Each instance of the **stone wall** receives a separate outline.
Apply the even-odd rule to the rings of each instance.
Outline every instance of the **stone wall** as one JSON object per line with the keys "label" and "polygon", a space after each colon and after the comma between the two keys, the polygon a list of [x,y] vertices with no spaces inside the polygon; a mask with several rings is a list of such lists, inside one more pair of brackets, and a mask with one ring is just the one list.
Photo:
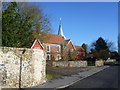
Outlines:
{"label": "stone wall", "polygon": [[116,62],[116,59],[109,59],[104,62]]}
{"label": "stone wall", "polygon": [[[87,65],[87,61],[50,61],[52,62],[47,62],[47,65],[50,65],[53,67],[86,67]],[[51,64],[49,64],[49,63],[50,63]]]}
{"label": "stone wall", "polygon": [[104,65],[104,61],[102,60],[96,60],[95,62],[95,66],[103,66]]}
{"label": "stone wall", "polygon": [[22,88],[25,88],[39,85],[45,82],[46,82],[46,72],[45,74],[46,70],[46,55],[44,51],[39,49],[35,49],[19,48],[2,47],[0,47],[0,87],[3,88],[19,88],[20,84]]}

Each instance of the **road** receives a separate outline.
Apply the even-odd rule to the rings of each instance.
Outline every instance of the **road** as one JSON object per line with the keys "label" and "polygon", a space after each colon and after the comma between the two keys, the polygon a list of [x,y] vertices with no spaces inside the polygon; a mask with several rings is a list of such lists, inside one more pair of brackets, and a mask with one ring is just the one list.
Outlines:
{"label": "road", "polygon": [[120,66],[116,65],[118,66],[112,66],[100,72],[95,74],[80,81],[66,88],[65,89],[65,90],[75,88],[118,88],[119,85],[120,87],[120,83],[118,83],[120,80],[117,79],[120,79],[120,78],[117,77],[120,75],[118,72],[119,71],[120,73],[120,70],[117,68],[120,68]]}

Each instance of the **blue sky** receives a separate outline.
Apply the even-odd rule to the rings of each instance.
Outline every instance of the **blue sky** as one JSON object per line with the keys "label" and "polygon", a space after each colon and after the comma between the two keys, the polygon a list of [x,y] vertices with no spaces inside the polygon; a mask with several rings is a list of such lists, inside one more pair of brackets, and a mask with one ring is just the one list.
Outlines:
{"label": "blue sky", "polygon": [[108,40],[114,42],[116,47],[117,47],[118,29],[118,3],[116,2],[37,2],[32,4],[35,4],[42,7],[45,14],[48,14],[50,18],[52,27],[52,32],[53,34],[57,34],[60,20],[58,19],[62,18],[62,22],[63,30],[64,34],[67,39],[71,39],[75,45],[81,45],[84,43],[88,44],[89,45],[94,41],[98,39],[98,37],[102,37],[106,40]]}

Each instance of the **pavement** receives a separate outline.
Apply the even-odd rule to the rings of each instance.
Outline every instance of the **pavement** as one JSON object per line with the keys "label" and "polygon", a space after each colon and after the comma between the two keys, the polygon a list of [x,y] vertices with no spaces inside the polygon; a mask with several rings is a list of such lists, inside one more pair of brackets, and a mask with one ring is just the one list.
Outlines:
{"label": "pavement", "polygon": [[68,76],[63,76],[60,78],[52,79],[54,80],[49,80],[45,83],[39,86],[33,87],[31,88],[48,88],[59,89],[67,87],[79,81],[92,75],[105,69],[109,67],[110,66],[102,66],[100,67],[94,67],[86,71],[78,73],[79,74]]}

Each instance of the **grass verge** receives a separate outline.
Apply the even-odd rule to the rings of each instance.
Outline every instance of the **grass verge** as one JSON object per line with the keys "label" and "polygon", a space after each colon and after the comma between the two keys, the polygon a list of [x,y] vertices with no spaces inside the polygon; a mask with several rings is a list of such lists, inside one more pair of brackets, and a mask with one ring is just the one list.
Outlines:
{"label": "grass verge", "polygon": [[58,75],[54,74],[46,74],[46,78],[48,79],[52,79],[57,78]]}
{"label": "grass verge", "polygon": [[46,68],[53,69],[59,69],[70,68],[90,68],[88,66],[86,67],[48,67]]}

